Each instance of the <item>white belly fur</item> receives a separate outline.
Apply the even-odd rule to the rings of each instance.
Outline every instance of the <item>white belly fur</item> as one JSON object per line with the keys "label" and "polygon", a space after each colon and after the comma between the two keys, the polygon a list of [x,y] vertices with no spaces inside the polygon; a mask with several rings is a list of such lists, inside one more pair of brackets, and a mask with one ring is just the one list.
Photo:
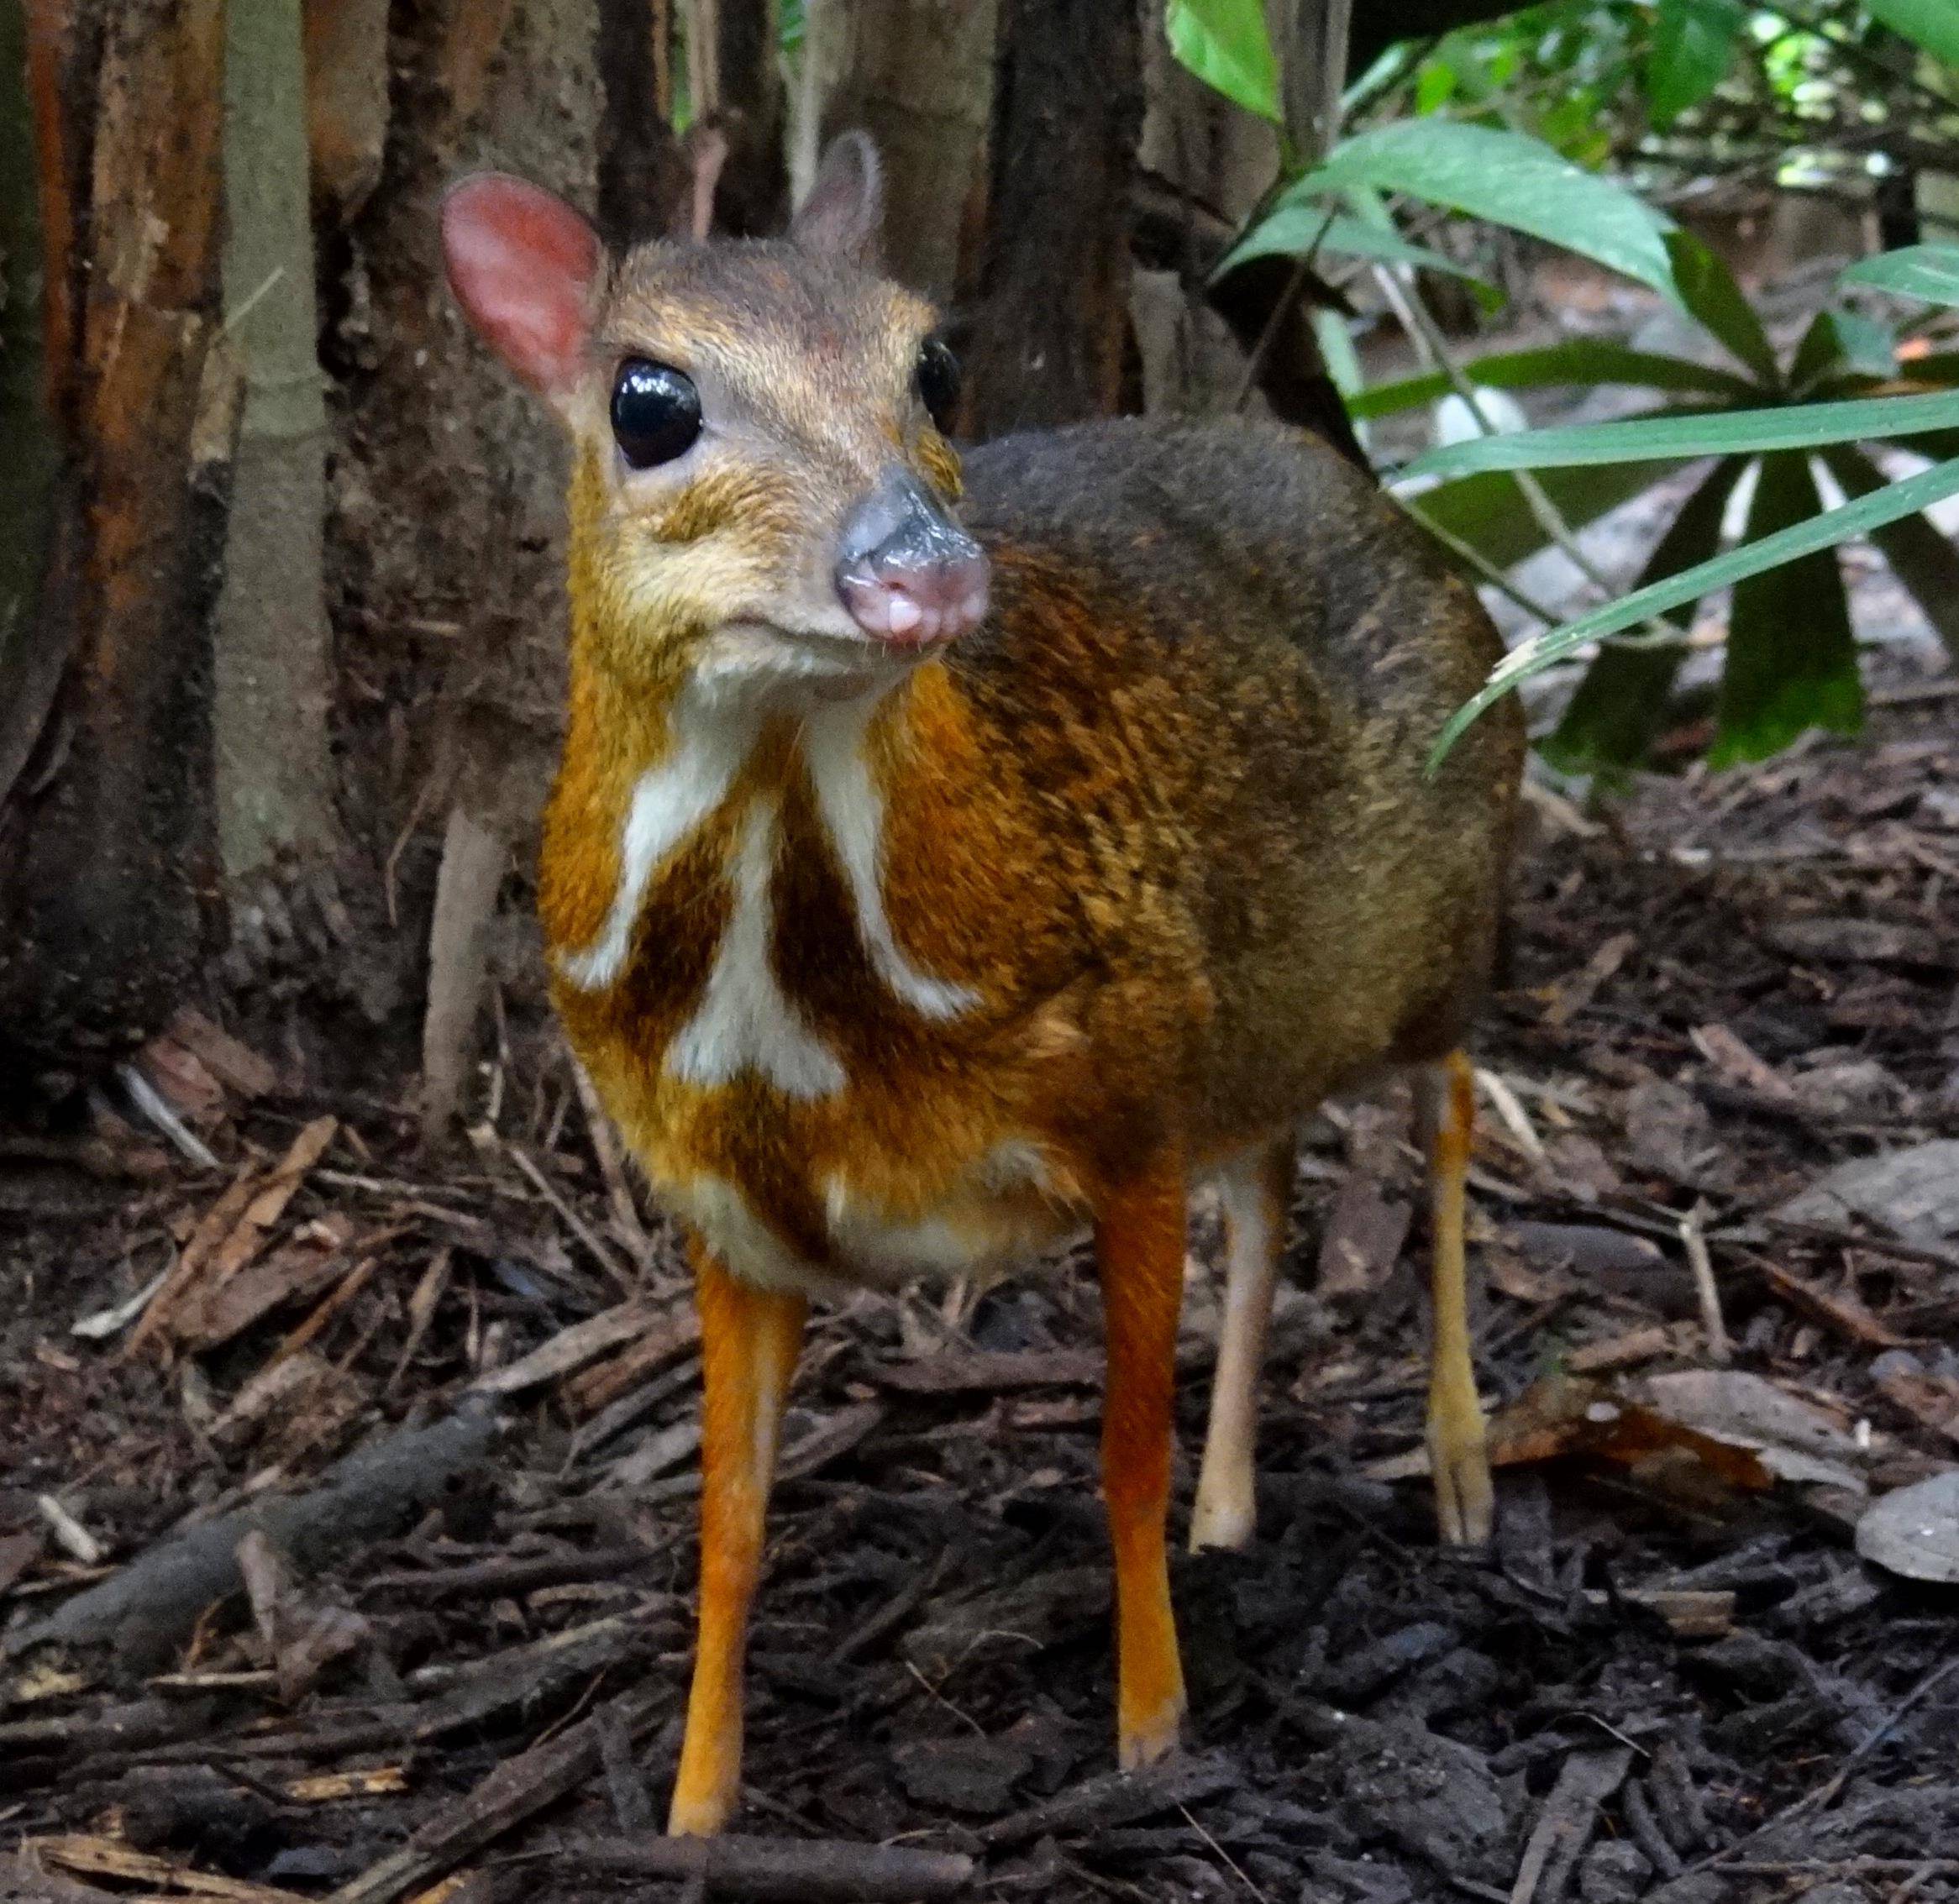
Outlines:
{"label": "white belly fur", "polygon": [[1024,1191],[1046,1188],[1046,1173],[1032,1145],[1000,1145],[932,1210],[895,1214],[857,1193],[844,1177],[834,1176],[823,1187],[827,1225],[840,1267],[834,1270],[807,1262],[784,1242],[754,1209],[737,1185],[705,1172],[681,1184],[660,1185],[662,1199],[696,1231],[704,1245],[737,1275],[764,1288],[833,1297],[866,1287],[892,1292],[915,1280],[972,1277],[985,1282],[1070,1240],[1085,1227],[1085,1219],[1059,1203],[1032,1202]]}

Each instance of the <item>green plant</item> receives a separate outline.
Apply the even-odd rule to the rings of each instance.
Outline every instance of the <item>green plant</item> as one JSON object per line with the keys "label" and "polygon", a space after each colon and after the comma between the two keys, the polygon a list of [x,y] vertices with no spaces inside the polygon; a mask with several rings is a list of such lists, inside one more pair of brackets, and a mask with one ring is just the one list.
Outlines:
{"label": "green plant", "polygon": [[[1683,400],[1625,422],[1494,438],[1454,446],[1417,460],[1405,475],[1455,479],[1410,504],[1464,540],[1511,559],[1524,497],[1499,487],[1503,472],[1604,468],[1627,472],[1631,491],[1694,459],[1714,457],[1658,540],[1638,580],[1641,590],[1695,577],[1718,555],[1725,506],[1752,469],[1757,473],[1743,535],[1749,544],[1814,518],[1837,530],[1783,575],[1743,564],[1657,609],[1649,603],[1628,627],[1736,581],[1711,758],[1717,765],[1769,754],[1812,724],[1855,732],[1862,694],[1846,590],[1828,543],[1866,529],[1944,640],[1959,653],[1959,554],[1914,511],[1878,525],[1825,509],[1811,458],[1853,502],[1885,490],[1886,479],[1866,445],[1908,437],[1930,437],[1935,450],[1959,447],[1959,358],[1933,354],[1899,364],[1888,334],[1868,320],[1843,311],[1818,315],[1785,365],[1723,265],[1689,238],[1673,234],[1677,281],[1688,309],[1727,351],[1732,369],[1585,341],[1488,357],[1463,366],[1472,382],[1510,388],[1610,382],[1647,388]],[[1666,722],[1684,643],[1652,638],[1600,651],[1543,748],[1553,763],[1571,771],[1615,770],[1639,763]],[[1516,681],[1606,631],[1588,616],[1526,643]],[[1356,417],[1374,417],[1433,398],[1445,386],[1434,376],[1378,387],[1352,400]]]}
{"label": "green plant", "polygon": [[[1333,233],[1359,254],[1410,264],[1384,206],[1389,199],[1465,214],[1573,249],[1658,291],[1694,319],[1727,360],[1723,365],[1588,339],[1489,356],[1347,396],[1357,423],[1436,399],[1453,388],[1616,385],[1649,390],[1667,401],[1641,416],[1589,428],[1486,437],[1421,458],[1404,475],[1449,479],[1407,502],[1449,547],[1493,575],[1689,464],[1713,459],[1658,539],[1632,595],[1526,642],[1463,719],[1586,642],[1636,627],[1641,637],[1601,649],[1545,747],[1557,763],[1577,771],[1617,770],[1643,759],[1668,716],[1686,637],[1657,617],[1733,585],[1712,758],[1718,764],[1767,756],[1813,725],[1853,732],[1862,720],[1862,690],[1847,596],[1832,547],[1867,532],[1954,652],[1959,653],[1959,556],[1919,511],[1959,487],[1959,459],[1900,484],[1889,483],[1867,446],[1914,434],[1942,456],[1959,449],[1959,354],[1899,359],[1890,333],[1852,311],[1820,313],[1785,364],[1731,272],[1708,248],[1630,191],[1515,130],[1430,117],[1379,123],[1337,142],[1321,163],[1278,189],[1221,270],[1255,252],[1334,249]],[[1680,0],[1660,21],[1674,37],[1672,106],[1712,84],[1730,21],[1720,0]],[[1264,33],[1258,0],[1203,0],[1204,30],[1231,38],[1242,70],[1246,36]],[[1945,256],[1913,254],[1860,281],[1897,292],[1944,283]],[[1720,553],[1726,506],[1745,481],[1753,484],[1741,547]],[[1818,462],[1848,500],[1830,509],[1817,480]]]}
{"label": "green plant", "polygon": [[[1956,656],[1959,656],[1959,552],[1921,513],[1959,490],[1959,353],[1928,354],[1895,362],[1888,337],[1863,320],[1825,312],[1812,323],[1786,372],[1754,387],[1780,400],[1754,409],[1716,406],[1599,425],[1489,438],[1437,450],[1409,465],[1406,476],[1447,475],[1473,482],[1505,471],[1581,468],[1657,459],[1717,458],[1654,551],[1634,592],[1520,644],[1443,734],[1438,754],[1493,700],[1577,649],[1733,586],[1714,758],[1717,764],[1771,753],[1811,725],[1854,732],[1862,701],[1845,589],[1832,550],[1867,534]],[[1658,727],[1683,652],[1678,643],[1651,642],[1601,649],[1546,747],[1554,762],[1575,769],[1614,768],[1639,759]],[[1959,247],[1925,246],[1867,260],[1845,275],[1847,281],[1959,306]],[[1862,445],[1899,438],[1944,459],[1910,477],[1888,483]],[[1741,543],[1717,554],[1725,505],[1752,463],[1761,470]],[[1848,500],[1825,508],[1810,459],[1827,469]],[[1490,381],[1489,362],[1471,370]]]}

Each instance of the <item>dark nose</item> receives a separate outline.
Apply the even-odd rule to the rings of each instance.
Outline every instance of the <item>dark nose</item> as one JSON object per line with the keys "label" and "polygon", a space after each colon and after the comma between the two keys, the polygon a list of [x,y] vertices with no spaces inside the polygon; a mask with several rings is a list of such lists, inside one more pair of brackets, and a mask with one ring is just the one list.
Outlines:
{"label": "dark nose", "polygon": [[929,491],[903,466],[893,464],[884,472],[875,488],[854,507],[843,527],[833,576],[838,595],[854,621],[867,634],[895,645],[920,647],[954,639],[979,624],[987,611],[989,566],[984,550],[952,521]]}

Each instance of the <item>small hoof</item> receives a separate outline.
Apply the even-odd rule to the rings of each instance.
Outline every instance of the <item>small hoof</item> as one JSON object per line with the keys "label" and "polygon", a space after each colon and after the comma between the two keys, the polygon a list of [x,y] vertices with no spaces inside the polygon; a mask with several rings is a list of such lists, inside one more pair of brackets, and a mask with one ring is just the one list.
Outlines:
{"label": "small hoof", "polygon": [[671,1837],[711,1837],[718,1835],[726,1827],[735,1807],[734,1794],[688,1795],[676,1790],[670,1807],[666,1834]]}
{"label": "small hoof", "polygon": [[1180,1697],[1145,1722],[1134,1724],[1125,1723],[1120,1728],[1118,1760],[1121,1770],[1135,1770],[1153,1764],[1179,1747],[1185,1702]]}
{"label": "small hoof", "polygon": [[1200,1494],[1194,1509],[1189,1544],[1191,1553],[1211,1550],[1241,1550],[1250,1545],[1255,1530],[1256,1509],[1253,1500],[1207,1500]]}
{"label": "small hoof", "polygon": [[1473,1435],[1451,1435],[1431,1429],[1428,1440],[1440,1536],[1445,1544],[1455,1546],[1478,1546],[1489,1541],[1494,1527],[1494,1491],[1485,1439],[1479,1420]]}

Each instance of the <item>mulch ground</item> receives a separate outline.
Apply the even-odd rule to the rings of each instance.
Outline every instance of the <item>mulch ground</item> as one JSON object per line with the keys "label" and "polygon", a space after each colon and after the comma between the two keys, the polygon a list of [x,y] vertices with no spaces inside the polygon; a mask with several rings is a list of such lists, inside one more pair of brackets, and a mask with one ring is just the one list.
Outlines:
{"label": "mulch ground", "polygon": [[[1175,1583],[1193,1694],[1192,1753],[1141,1779],[1113,1776],[1106,1550],[1095,1494],[1098,1314],[1080,1263],[984,1294],[862,1303],[819,1319],[797,1387],[752,1655],[744,1836],[696,1870],[658,1838],[688,1664],[698,1360],[671,1239],[636,1203],[546,1028],[505,1022],[469,1141],[431,1157],[399,1104],[312,1099],[194,1017],[141,1061],[183,1143],[119,1096],[81,1133],[0,1148],[0,1897],[463,1899],[664,1897],[1340,1900],[1959,1899],[1959,698],[1898,660],[1862,746],[1817,742],[1756,770],[1654,782],[1598,816],[1543,799],[1519,891],[1516,969],[1487,1015],[1474,1225],[1480,1367],[1498,1415],[1501,1533],[1487,1554],[1438,1550],[1419,1457],[1426,1363],[1420,1180],[1397,1094],[1323,1116],[1301,1153],[1295,1241],[1268,1377],[1259,1539],[1244,1555],[1178,1556]],[[1216,1235],[1202,1209],[1194,1230],[1179,1513],[1201,1424]]]}

